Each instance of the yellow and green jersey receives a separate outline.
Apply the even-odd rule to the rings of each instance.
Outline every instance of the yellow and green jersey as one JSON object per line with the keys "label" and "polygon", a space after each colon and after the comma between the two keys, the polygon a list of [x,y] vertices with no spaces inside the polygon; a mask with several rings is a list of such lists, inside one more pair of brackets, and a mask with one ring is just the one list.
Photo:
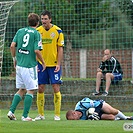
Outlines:
{"label": "yellow and green jersey", "polygon": [[64,46],[64,36],[61,29],[55,25],[54,25],[48,30],[44,30],[46,29],[42,26],[38,27],[37,30],[41,35],[42,36],[42,40],[43,50],[41,52],[44,60],[47,67],[52,67],[57,65],[57,46]]}

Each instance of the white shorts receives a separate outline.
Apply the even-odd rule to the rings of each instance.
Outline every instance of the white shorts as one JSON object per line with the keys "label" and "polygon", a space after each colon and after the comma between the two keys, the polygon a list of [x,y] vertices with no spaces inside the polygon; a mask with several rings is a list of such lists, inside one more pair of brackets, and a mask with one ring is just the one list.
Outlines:
{"label": "white shorts", "polygon": [[31,90],[38,89],[38,77],[37,66],[31,68],[27,68],[18,66],[16,66],[16,88],[20,89],[20,88],[28,90]]}

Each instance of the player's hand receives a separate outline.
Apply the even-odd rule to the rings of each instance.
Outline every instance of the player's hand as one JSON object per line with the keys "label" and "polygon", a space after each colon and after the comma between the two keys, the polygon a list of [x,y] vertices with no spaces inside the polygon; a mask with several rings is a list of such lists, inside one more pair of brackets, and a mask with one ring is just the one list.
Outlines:
{"label": "player's hand", "polygon": [[54,71],[54,72],[58,72],[60,69],[60,65],[56,65],[56,67]]}
{"label": "player's hand", "polygon": [[88,120],[100,120],[100,116],[99,118],[98,113],[94,112],[93,114],[88,116]]}
{"label": "player's hand", "polygon": [[103,63],[104,62],[109,58],[105,55],[103,58],[102,58]]}
{"label": "player's hand", "polygon": [[102,69],[98,68],[97,71],[98,72],[102,72]]}
{"label": "player's hand", "polygon": [[42,64],[43,70],[42,68],[42,72],[46,69],[46,65],[44,64]]}
{"label": "player's hand", "polygon": [[16,68],[16,60],[13,61],[14,67],[15,70]]}
{"label": "player's hand", "polygon": [[37,72],[41,71],[40,70],[38,67],[38,64],[37,66]]}

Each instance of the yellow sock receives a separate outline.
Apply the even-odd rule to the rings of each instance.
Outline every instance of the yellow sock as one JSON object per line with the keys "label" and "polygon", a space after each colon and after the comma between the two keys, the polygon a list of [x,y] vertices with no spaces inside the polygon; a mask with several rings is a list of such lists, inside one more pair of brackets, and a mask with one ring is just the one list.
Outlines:
{"label": "yellow sock", "polygon": [[56,116],[60,116],[61,102],[61,93],[59,92],[55,93],[54,94],[54,102],[55,110],[55,114]]}
{"label": "yellow sock", "polygon": [[37,103],[38,113],[43,116],[44,116],[44,106],[45,102],[44,93],[38,93],[37,91]]}

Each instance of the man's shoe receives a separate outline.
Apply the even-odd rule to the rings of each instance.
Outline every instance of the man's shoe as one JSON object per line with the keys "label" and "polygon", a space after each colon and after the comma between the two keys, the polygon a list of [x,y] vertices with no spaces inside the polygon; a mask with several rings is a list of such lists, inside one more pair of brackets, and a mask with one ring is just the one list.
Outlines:
{"label": "man's shoe", "polygon": [[54,120],[58,120],[56,121],[60,120],[60,117],[55,115],[54,118]]}
{"label": "man's shoe", "polygon": [[10,111],[9,111],[7,115],[10,120],[17,120],[14,114]]}
{"label": "man's shoe", "polygon": [[99,95],[101,93],[97,92],[95,92],[91,94],[93,95],[96,96],[94,95]]}
{"label": "man's shoe", "polygon": [[109,93],[105,92],[101,95],[103,96],[107,96],[108,94]]}
{"label": "man's shoe", "polygon": [[35,121],[35,120],[29,117],[26,117],[26,119],[23,115],[21,119],[23,121]]}
{"label": "man's shoe", "polygon": [[37,120],[44,120],[46,118],[44,116],[40,115],[39,115],[34,119]]}
{"label": "man's shoe", "polygon": [[129,117],[128,116],[126,120],[133,120],[133,116]]}
{"label": "man's shoe", "polygon": [[133,84],[133,80],[129,81],[132,83],[130,84]]}

